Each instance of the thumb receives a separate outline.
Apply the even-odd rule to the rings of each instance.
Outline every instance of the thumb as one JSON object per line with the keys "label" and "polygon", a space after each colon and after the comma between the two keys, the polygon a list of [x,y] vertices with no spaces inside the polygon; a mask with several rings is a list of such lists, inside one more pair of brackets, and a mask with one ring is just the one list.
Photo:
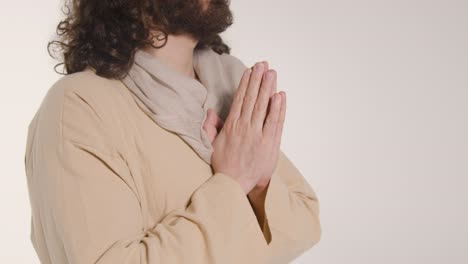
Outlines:
{"label": "thumb", "polygon": [[217,136],[218,130],[222,127],[224,123],[219,117],[214,110],[210,108],[210,109],[207,110],[207,116],[204,124],[203,127],[209,138],[210,142],[213,142],[216,136]]}

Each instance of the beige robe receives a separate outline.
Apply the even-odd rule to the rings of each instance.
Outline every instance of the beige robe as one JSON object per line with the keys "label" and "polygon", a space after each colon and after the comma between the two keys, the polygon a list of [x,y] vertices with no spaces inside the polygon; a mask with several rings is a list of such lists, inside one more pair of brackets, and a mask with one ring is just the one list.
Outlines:
{"label": "beige robe", "polygon": [[247,197],[238,183],[225,174],[216,173],[177,135],[161,128],[145,114],[122,82],[99,77],[90,69],[62,77],[49,90],[29,125],[25,158],[25,167],[32,211],[30,238],[41,263],[158,264],[190,263],[195,264],[287,263],[315,245],[321,237],[318,200],[312,188],[281,150],[278,164],[268,188],[265,207],[267,220],[261,228]]}

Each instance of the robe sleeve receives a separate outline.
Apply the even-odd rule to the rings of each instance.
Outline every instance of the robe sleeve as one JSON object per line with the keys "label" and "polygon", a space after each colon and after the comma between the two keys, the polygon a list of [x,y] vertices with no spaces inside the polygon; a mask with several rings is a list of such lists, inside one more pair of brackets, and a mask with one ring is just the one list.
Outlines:
{"label": "robe sleeve", "polygon": [[280,148],[277,167],[273,174],[267,189],[265,201],[265,216],[263,226],[263,232],[265,237],[269,243],[269,263],[289,263],[289,262],[317,244],[321,237],[321,226],[319,216],[319,202],[315,192],[297,168],[290,160]]}
{"label": "robe sleeve", "polygon": [[[319,201],[313,189],[300,172],[282,150],[280,150],[277,167],[269,183],[265,200],[265,215],[262,228],[265,239],[269,245],[268,250],[269,259],[267,263],[288,263],[295,258],[308,249],[317,244],[321,237],[321,227],[319,217]],[[244,71],[248,68],[244,62],[237,57],[230,54],[224,54],[221,56],[226,66],[232,67],[233,77],[233,82],[231,93],[233,97],[237,90]]]}
{"label": "robe sleeve", "polygon": [[[154,226],[145,229],[143,225],[143,214],[139,195],[132,186],[132,176],[123,158],[106,143],[108,139],[103,131],[103,121],[83,99],[73,95],[68,95],[68,102],[64,107],[66,111],[63,116],[62,133],[56,138],[50,137],[36,145],[35,154],[29,158],[34,165],[34,191],[40,195],[34,204],[41,209],[40,216],[45,222],[49,253],[52,257],[59,252],[65,252],[68,263],[91,264],[114,264],[209,263],[264,263],[268,246],[259,227],[247,197],[238,183],[224,173],[216,173],[195,190],[187,206],[172,211]],[[59,238],[59,242],[51,240],[55,236]]]}

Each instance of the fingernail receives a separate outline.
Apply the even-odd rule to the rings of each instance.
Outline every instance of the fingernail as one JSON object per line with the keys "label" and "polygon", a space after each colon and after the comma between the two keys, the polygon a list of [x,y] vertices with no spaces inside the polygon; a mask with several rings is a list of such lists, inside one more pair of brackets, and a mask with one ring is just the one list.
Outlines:
{"label": "fingernail", "polygon": [[270,80],[272,76],[272,75],[271,71],[267,71],[265,74],[265,78],[266,80]]}
{"label": "fingernail", "polygon": [[277,105],[279,103],[281,98],[280,99],[281,95],[277,94],[275,94],[274,97],[274,101]]}
{"label": "fingernail", "polygon": [[263,68],[263,63],[257,63],[255,66],[256,69],[258,70],[262,70]]}
{"label": "fingernail", "polygon": [[284,97],[285,100],[286,98],[286,93],[284,91],[280,91],[279,94]]}

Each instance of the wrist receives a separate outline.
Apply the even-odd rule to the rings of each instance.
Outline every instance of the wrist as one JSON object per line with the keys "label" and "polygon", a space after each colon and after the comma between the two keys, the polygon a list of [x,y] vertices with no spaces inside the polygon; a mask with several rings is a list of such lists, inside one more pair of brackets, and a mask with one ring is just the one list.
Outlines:
{"label": "wrist", "polygon": [[252,188],[251,192],[256,193],[261,193],[265,192],[268,188],[270,181],[270,179],[266,180],[262,180],[258,181],[256,185]]}
{"label": "wrist", "polygon": [[248,194],[249,197],[257,203],[263,203],[263,202],[265,199],[269,184],[265,185],[267,186],[254,186],[254,188],[252,188]]}
{"label": "wrist", "polygon": [[265,202],[266,196],[267,186],[261,187],[257,186],[249,192],[247,196],[251,206],[257,218],[260,227],[264,232],[265,210]]}

